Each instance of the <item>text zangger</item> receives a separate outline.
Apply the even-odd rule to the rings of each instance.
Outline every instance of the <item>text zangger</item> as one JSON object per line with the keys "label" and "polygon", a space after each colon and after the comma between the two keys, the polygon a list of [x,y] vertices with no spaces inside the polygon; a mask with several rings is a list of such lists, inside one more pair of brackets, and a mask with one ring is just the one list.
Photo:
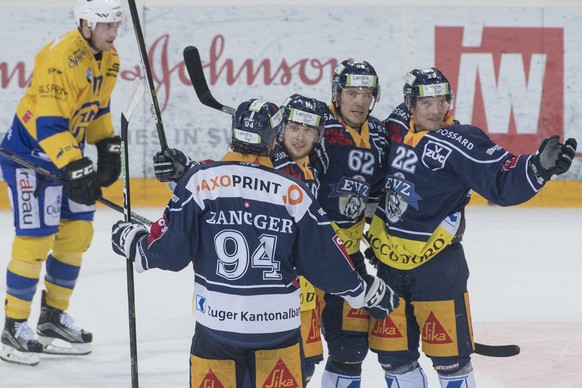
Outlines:
{"label": "text zangger", "polygon": [[226,211],[210,212],[210,218],[205,221],[209,224],[218,225],[243,225],[241,224],[251,225],[258,229],[278,232],[283,233],[292,233],[293,221],[289,219],[285,219],[277,217],[269,216],[262,214],[257,214],[255,215],[246,211],[238,210],[236,211]]}

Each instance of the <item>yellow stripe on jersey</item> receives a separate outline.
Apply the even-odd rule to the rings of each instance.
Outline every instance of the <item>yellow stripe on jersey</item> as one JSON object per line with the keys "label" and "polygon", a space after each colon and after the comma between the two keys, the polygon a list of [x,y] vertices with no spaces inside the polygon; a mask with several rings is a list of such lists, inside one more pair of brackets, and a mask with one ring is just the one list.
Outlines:
{"label": "yellow stripe on jersey", "polygon": [[295,161],[296,165],[300,168],[303,173],[304,177],[303,181],[308,180],[314,180],[315,178],[312,172],[308,167],[309,163],[309,158],[307,155],[303,160],[303,162],[299,161]]}
{"label": "yellow stripe on jersey", "polygon": [[371,149],[368,120],[367,118],[363,124],[362,124],[359,132],[355,129],[348,125],[348,124],[341,120],[341,115],[337,114],[335,107],[334,108],[333,104],[328,107],[332,113],[345,128],[355,142],[356,147],[360,148],[364,148]]}
{"label": "yellow stripe on jersey", "polygon": [[265,156],[247,155],[242,154],[237,152],[227,152],[221,160],[226,162],[233,161],[244,162],[249,163],[256,164],[272,168],[273,166],[272,162],[270,158]]}
{"label": "yellow stripe on jersey", "polygon": [[[416,131],[414,117],[413,115],[410,119],[409,126],[410,129],[404,138],[403,143],[408,145],[412,147],[416,147],[416,146],[420,141],[429,131]],[[447,115],[443,121],[442,127],[450,126],[454,121],[454,117],[451,115]]]}
{"label": "yellow stripe on jersey", "polygon": [[365,224],[365,218],[359,221],[359,222],[348,228],[341,228],[334,222],[331,223],[335,231],[342,241],[345,249],[348,254],[351,255],[359,251],[360,249],[360,244]]}
{"label": "yellow stripe on jersey", "polygon": [[368,238],[376,257],[385,264],[391,267],[402,270],[410,270],[419,266],[427,262],[444,249],[453,239],[461,223],[462,217],[457,213],[452,216],[446,218],[434,231],[427,241],[421,241],[392,236],[388,233],[384,221],[379,217],[375,216],[372,220],[368,234]]}
{"label": "yellow stripe on jersey", "polygon": [[69,131],[58,133],[39,142],[39,144],[47,154],[58,169],[62,168],[71,162],[82,158],[83,156],[77,141],[73,137]]}
{"label": "yellow stripe on jersey", "polygon": [[300,276],[300,305],[301,311],[308,311],[312,310],[316,308],[316,295],[314,286],[306,279],[302,276]]}

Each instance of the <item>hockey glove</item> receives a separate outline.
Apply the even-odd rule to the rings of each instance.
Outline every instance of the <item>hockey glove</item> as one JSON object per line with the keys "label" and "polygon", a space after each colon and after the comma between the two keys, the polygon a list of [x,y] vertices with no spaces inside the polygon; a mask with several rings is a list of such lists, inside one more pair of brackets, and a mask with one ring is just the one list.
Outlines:
{"label": "hockey glove", "polygon": [[538,150],[531,160],[531,168],[535,175],[546,181],[550,180],[553,176],[562,174],[568,171],[575,156],[577,145],[576,139],[571,138],[567,139],[564,144],[559,143],[559,136],[555,135],[547,138],[542,142]]}
{"label": "hockey glove", "polygon": [[372,249],[372,248],[369,247],[364,250],[364,255],[366,259],[369,263],[371,265],[375,268],[378,268],[379,260],[375,255]]}
{"label": "hockey glove", "polygon": [[89,158],[85,157],[83,158],[72,162],[63,168],[65,183],[65,190],[70,200],[88,206],[95,204],[97,197],[101,195],[99,184],[92,162]]}
{"label": "hockey glove", "polygon": [[198,163],[194,162],[187,156],[179,150],[171,148],[167,148],[163,151],[159,151],[153,156],[154,168],[154,173],[157,179],[161,182],[177,182],[189,168]]}
{"label": "hockey glove", "polygon": [[121,172],[121,139],[118,135],[113,137],[101,140],[95,144],[98,152],[97,175],[100,187],[107,187],[113,184],[118,179]]}
{"label": "hockey glove", "polygon": [[328,153],[328,145],[326,140],[322,137],[321,141],[315,145],[314,149],[309,155],[309,160],[313,167],[317,170],[319,174],[326,174],[329,167],[330,161]]}
{"label": "hockey glove", "polygon": [[378,268],[378,263],[379,265],[380,261],[375,255],[372,248],[367,234],[362,235],[362,242],[365,244],[366,248],[364,251],[364,256],[369,263],[371,265],[375,268]]}
{"label": "hockey glove", "polygon": [[146,227],[140,223],[133,221],[134,222],[119,221],[113,225],[111,238],[113,251],[117,254],[123,256],[135,262],[136,247],[140,238],[149,234],[149,233]]}
{"label": "hockey glove", "polygon": [[370,275],[363,276],[367,286],[365,298],[365,305],[364,309],[374,318],[378,320],[382,320],[398,307],[399,303],[399,298],[389,286],[387,286],[383,280],[377,277]]}

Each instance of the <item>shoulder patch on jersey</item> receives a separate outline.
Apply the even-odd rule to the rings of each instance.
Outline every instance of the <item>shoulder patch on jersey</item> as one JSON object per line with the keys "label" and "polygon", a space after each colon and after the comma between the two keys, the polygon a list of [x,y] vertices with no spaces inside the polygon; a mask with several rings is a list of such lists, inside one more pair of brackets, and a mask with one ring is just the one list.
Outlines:
{"label": "shoulder patch on jersey", "polygon": [[423,152],[422,159],[422,163],[428,168],[434,171],[444,168],[446,161],[451,154],[452,153],[452,149],[442,143],[438,143],[431,140],[429,140],[425,146]]}

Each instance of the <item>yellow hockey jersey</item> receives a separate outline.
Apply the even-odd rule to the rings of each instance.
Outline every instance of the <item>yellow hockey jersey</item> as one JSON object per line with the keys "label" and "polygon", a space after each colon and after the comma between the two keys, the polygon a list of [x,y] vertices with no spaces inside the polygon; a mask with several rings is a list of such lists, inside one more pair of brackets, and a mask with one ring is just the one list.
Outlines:
{"label": "yellow hockey jersey", "polygon": [[110,97],[116,83],[120,65],[118,52],[114,49],[100,53],[98,59],[93,55],[87,42],[78,30],[74,30],[46,44],[36,56],[31,84],[18,105],[14,122],[2,143],[2,147],[38,163],[39,159],[48,162],[60,169],[72,161],[82,158],[85,141],[91,144],[103,139],[112,137],[114,130],[110,112]]}

